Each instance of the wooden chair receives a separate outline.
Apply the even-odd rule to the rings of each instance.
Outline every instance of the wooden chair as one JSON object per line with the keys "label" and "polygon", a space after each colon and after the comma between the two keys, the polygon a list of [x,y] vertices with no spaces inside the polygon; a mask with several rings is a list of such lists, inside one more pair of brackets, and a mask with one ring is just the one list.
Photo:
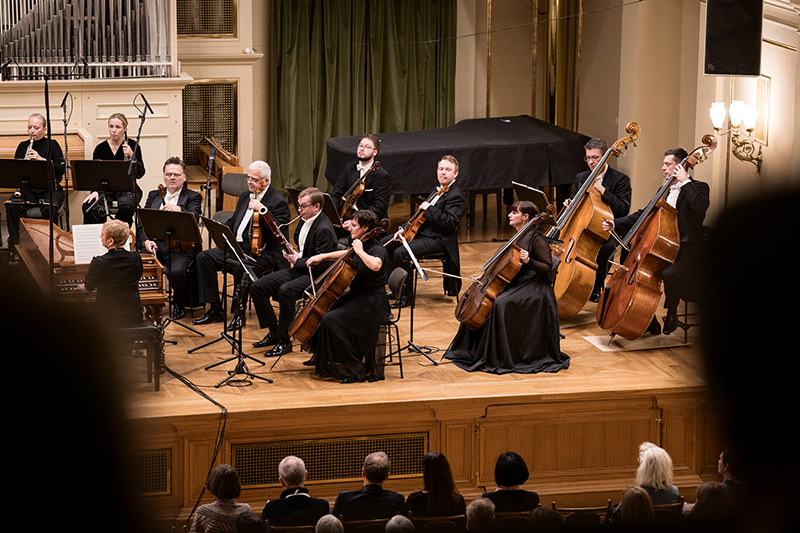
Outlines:
{"label": "wooden chair", "polygon": [[409,511],[409,517],[418,533],[462,533],[466,532],[466,514],[442,517],[415,517]]}
{"label": "wooden chair", "polygon": [[572,527],[588,527],[595,526],[610,522],[612,507],[611,499],[608,499],[606,506],[592,507],[570,508],[558,508],[554,500],[551,507],[560,513],[564,519],[565,526]]}
{"label": "wooden chair", "polygon": [[682,517],[683,506],[685,501],[683,495],[678,502],[670,504],[659,504],[654,506],[655,517],[657,521],[674,520],[680,520]]}
{"label": "wooden chair", "polygon": [[343,515],[338,516],[343,524],[345,533],[384,533],[386,524],[389,520],[389,518],[374,519],[366,520],[358,520],[346,521]]}
{"label": "wooden chair", "polygon": [[274,526],[270,525],[269,520],[265,520],[266,530],[267,533],[314,533],[315,529],[315,525],[301,526]]}
{"label": "wooden chair", "polygon": [[492,528],[492,533],[515,533],[527,531],[526,524],[527,518],[530,514],[530,511],[518,511],[516,512],[495,512],[495,521]]}

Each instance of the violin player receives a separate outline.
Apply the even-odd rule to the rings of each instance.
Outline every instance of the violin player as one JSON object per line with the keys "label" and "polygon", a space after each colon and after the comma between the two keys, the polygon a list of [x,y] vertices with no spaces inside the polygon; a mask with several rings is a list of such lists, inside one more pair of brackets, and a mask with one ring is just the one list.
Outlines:
{"label": "violin player", "polygon": [[[354,205],[354,210],[366,209],[374,212],[380,220],[387,218],[388,209],[391,192],[391,179],[389,173],[382,167],[376,164],[376,158],[380,149],[380,140],[374,134],[366,134],[361,136],[358,142],[356,153],[357,160],[348,162],[330,194],[337,211],[341,208],[345,196],[354,184],[366,176],[363,192]],[[347,227],[349,219],[343,222],[342,228],[337,228],[337,235],[341,237],[350,235]]]}
{"label": "violin player", "polygon": [[[465,195],[456,182],[459,171],[458,159],[451,155],[445,155],[439,161],[437,167],[437,178],[438,184],[432,191],[427,200],[420,205],[416,216],[422,215],[424,220],[411,241],[408,244],[417,259],[440,253],[447,253],[454,262],[454,271],[447,274],[460,275],[460,262],[457,235],[459,225],[466,212],[467,206]],[[401,267],[412,273],[411,257],[398,237],[406,234],[406,229],[412,221],[400,226],[394,235],[387,236],[382,241],[388,252],[387,272],[392,272],[395,268]],[[461,279],[447,277],[444,281],[446,293],[451,296],[458,296],[461,286]],[[402,308],[410,303],[412,284],[407,283],[403,294],[391,307]]]}
{"label": "violin player", "polygon": [[[291,266],[288,268],[275,271],[260,278],[251,287],[252,300],[262,329],[267,328],[268,332],[262,340],[252,344],[257,348],[273,347],[265,353],[265,357],[277,357],[292,351],[292,346],[289,329],[295,315],[295,304],[311,283],[311,274],[316,278],[326,270],[326,264],[322,263],[311,266],[307,265],[308,258],[337,250],[337,240],[333,225],[328,217],[322,211],[324,196],[319,189],[312,187],[299,192],[297,208],[302,220],[297,226],[294,237],[298,247],[291,255],[283,251],[283,256]],[[276,318],[271,299],[278,299],[280,316]]]}
{"label": "violin player", "polygon": [[[605,163],[603,168],[599,171],[592,186],[599,192],[603,201],[611,210],[615,219],[620,218],[629,214],[632,194],[630,180],[628,176]],[[596,259],[597,267],[594,285],[589,298],[590,302],[598,302],[609,267],[609,260],[616,249],[617,241],[610,235],[608,239],[601,246]],[[578,173],[573,188],[573,195],[580,189],[584,182],[595,169],[608,149],[607,143],[603,139],[593,138],[584,145],[585,155],[584,159],[590,170]],[[571,199],[567,199],[564,205],[569,205]]]}
{"label": "violin player", "polygon": [[[701,249],[703,237],[703,224],[710,201],[710,189],[707,183],[693,179],[680,163],[689,155],[684,148],[675,148],[665,151],[662,170],[665,181],[675,176],[676,180],[670,188],[665,198],[666,202],[677,210],[678,229],[680,237],[680,246],[675,262],[666,266],[662,273],[665,295],[664,307],[668,310],[664,319],[663,334],[669,334],[678,328],[677,310],[682,289],[691,277],[694,264]],[[616,220],[603,222],[603,228],[607,231],[614,230],[622,237],[640,218],[642,209]],[[646,333],[657,334],[662,333],[662,329],[655,315]]]}
{"label": "violin player", "polygon": [[[186,188],[185,163],[178,157],[169,157],[163,165],[163,186],[149,192],[144,208],[178,212],[192,212],[196,218],[200,218],[202,206],[202,197],[200,193]],[[140,223],[137,229],[137,241],[147,253],[154,254],[165,267],[169,264],[169,270],[165,272],[173,289],[172,316],[173,320],[179,320],[185,317],[184,293],[186,282],[186,274],[193,257],[191,249],[173,250],[167,262],[167,257],[170,253],[170,247],[167,241],[159,239],[148,239]]]}
{"label": "violin player", "polygon": [[[255,161],[249,166],[247,174],[247,191],[240,195],[233,215],[224,222],[231,230],[251,267],[257,276],[261,276],[268,272],[285,268],[287,264],[281,253],[280,246],[273,240],[273,246],[265,249],[256,258],[252,254],[253,224],[254,213],[269,212],[277,226],[290,223],[289,207],[283,195],[271,187],[271,168],[265,161]],[[200,302],[210,304],[205,316],[192,322],[196,325],[202,325],[222,321],[224,317],[219,294],[218,272],[222,271],[225,252],[220,248],[213,246],[199,254],[196,259],[200,292]],[[234,286],[239,287],[243,279],[247,278],[235,258],[228,252],[228,262],[234,276]],[[227,330],[232,331],[244,326],[244,316],[241,321],[234,318]],[[261,218],[258,225],[263,234],[270,231]],[[239,298],[246,297],[247,287],[239,290]],[[288,226],[284,226],[281,231],[288,237]]]}

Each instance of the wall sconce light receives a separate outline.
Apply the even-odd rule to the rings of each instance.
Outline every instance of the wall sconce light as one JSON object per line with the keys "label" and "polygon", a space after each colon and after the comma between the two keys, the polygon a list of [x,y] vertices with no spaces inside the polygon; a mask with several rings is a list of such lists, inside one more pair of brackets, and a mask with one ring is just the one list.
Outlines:
{"label": "wall sconce light", "polygon": [[[739,160],[754,163],[759,174],[762,161],[762,147],[748,140],[755,128],[758,115],[758,111],[755,105],[746,103],[734,99],[726,113],[724,102],[713,102],[710,109],[710,117],[715,131],[720,135],[731,134],[732,154]],[[720,132],[727,114],[730,118],[730,127],[726,132]]]}

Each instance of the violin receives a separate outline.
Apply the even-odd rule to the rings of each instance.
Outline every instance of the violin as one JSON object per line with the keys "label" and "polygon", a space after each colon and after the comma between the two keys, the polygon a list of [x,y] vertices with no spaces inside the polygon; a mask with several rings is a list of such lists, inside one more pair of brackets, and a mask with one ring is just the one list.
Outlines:
{"label": "violin", "polygon": [[[256,257],[260,257],[263,247],[262,243],[261,228],[259,222],[259,218],[260,214],[254,210],[252,224],[251,256]],[[266,180],[260,180],[258,188],[256,192],[256,198],[264,191],[267,185]]]}
{"label": "violin", "polygon": [[[177,253],[184,253],[190,251],[193,247],[193,243],[188,241],[171,241],[170,246],[170,251]],[[162,204],[166,203],[165,202],[165,196],[166,190],[163,184],[159,184],[158,188],[160,196],[162,200]]]}
{"label": "violin", "polygon": [[[597,323],[604,329],[611,331],[612,335],[619,335],[628,340],[635,340],[643,334],[651,322],[661,295],[662,274],[665,267],[674,262],[679,250],[680,242],[676,209],[667,203],[664,198],[675,179],[675,175],[665,181],[621,243],[624,247],[630,247],[630,251],[623,265],[616,269],[603,292],[597,308]],[[703,145],[697,148],[680,163],[687,170],[706,160],[709,154],[717,147],[716,137],[707,134],[702,139]]]}
{"label": "violin", "polygon": [[546,233],[547,237],[554,238],[557,233],[561,243],[551,245],[552,253],[560,260],[557,277],[553,287],[561,319],[570,318],[579,312],[589,299],[594,284],[597,267],[596,259],[602,245],[609,237],[608,232],[602,229],[603,219],[613,219],[613,214],[593,184],[611,155],[622,156],[630,143],[636,146],[635,142],[641,130],[636,122],[629,122],[625,128],[629,135],[618,139],[605,153],[600,161],[576,193],[574,198],[558,217],[557,224]]}
{"label": "violin", "polygon": [[341,221],[348,220],[351,216],[355,205],[362,195],[365,190],[365,183],[368,175],[380,168],[380,162],[375,160],[369,170],[359,179],[354,182],[342,198],[342,202],[340,206],[338,214]]}
{"label": "violin", "polygon": [[463,324],[474,330],[483,326],[489,316],[495,300],[505,288],[518,273],[522,266],[521,251],[516,242],[532,227],[537,225],[549,217],[553,217],[556,209],[548,205],[548,211],[540,213],[526,223],[508,242],[501,247],[483,267],[484,274],[468,288],[459,299],[455,312],[456,318]]}
{"label": "violin", "polygon": [[[424,214],[425,210],[421,208],[408,220],[405,226],[402,235],[407,242],[411,242],[419,229],[425,221]],[[426,203],[430,203],[436,198],[449,191],[450,185],[446,184],[436,188],[426,200]],[[397,239],[392,239],[385,244],[385,245]]]}
{"label": "violin", "polygon": [[[347,289],[352,281],[356,274],[356,265],[352,259],[355,249],[351,246],[344,255],[332,264],[320,277],[317,282],[319,285],[314,294],[297,314],[291,324],[289,330],[290,335],[302,344],[306,344],[317,329],[324,313],[328,311]],[[364,242],[373,238],[380,233],[386,232],[390,224],[387,219],[383,219],[380,225],[369,231],[360,241]],[[312,283],[312,289],[316,285]]]}

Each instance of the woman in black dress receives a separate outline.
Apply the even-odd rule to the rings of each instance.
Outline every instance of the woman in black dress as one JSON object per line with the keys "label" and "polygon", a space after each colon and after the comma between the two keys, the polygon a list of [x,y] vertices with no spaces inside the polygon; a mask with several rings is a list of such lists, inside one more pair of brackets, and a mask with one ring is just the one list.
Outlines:
{"label": "woman in black dress", "polygon": [[[489,316],[483,326],[474,330],[462,324],[445,356],[462,369],[500,374],[513,372],[520,373],[555,372],[569,367],[569,357],[560,351],[558,312],[555,296],[549,281],[551,265],[551,251],[543,235],[532,227],[516,241],[521,251],[522,265],[520,271],[495,300]],[[527,201],[520,201],[513,204],[508,217],[511,226],[520,231],[538,212],[534,204]]]}
{"label": "woman in black dress", "polygon": [[[376,359],[375,352],[380,324],[384,324],[390,313],[388,300],[385,289],[385,268],[387,257],[386,251],[376,239],[360,240],[379,225],[376,213],[366,210],[359,210],[354,213],[350,220],[350,229],[354,253],[352,259],[356,266],[356,274],[349,287],[349,291],[342,295],[332,308],[323,315],[318,328],[309,341],[309,349],[314,355],[317,374],[323,376],[329,374],[340,379],[340,383],[350,383],[367,380],[374,381],[383,379],[383,361]],[[325,261],[336,261],[348,252],[341,250],[313,256],[306,261],[309,266]]]}
{"label": "woman in black dress", "polygon": [[457,492],[451,469],[448,461],[444,455],[437,451],[432,451],[425,454],[422,459],[424,489],[410,494],[405,502],[404,513],[410,517],[441,517],[463,515],[467,512],[464,497]]}
{"label": "woman in black dress", "polygon": [[[97,145],[93,153],[93,160],[109,160],[130,161],[135,155],[136,163],[134,171],[137,182],[145,175],[145,169],[142,159],[141,149],[135,141],[128,139],[127,134],[128,121],[123,113],[114,113],[109,118],[108,123],[109,139]],[[133,198],[130,190],[119,192],[104,192],[109,208],[115,201],[119,209],[116,216],[117,219],[132,223],[134,211],[139,205],[143,194],[138,183],[134,183],[135,196]],[[97,199],[101,204],[103,200],[98,191],[94,191],[85,198],[82,207],[85,224],[101,223],[106,220],[106,215],[96,208],[90,209]]]}

